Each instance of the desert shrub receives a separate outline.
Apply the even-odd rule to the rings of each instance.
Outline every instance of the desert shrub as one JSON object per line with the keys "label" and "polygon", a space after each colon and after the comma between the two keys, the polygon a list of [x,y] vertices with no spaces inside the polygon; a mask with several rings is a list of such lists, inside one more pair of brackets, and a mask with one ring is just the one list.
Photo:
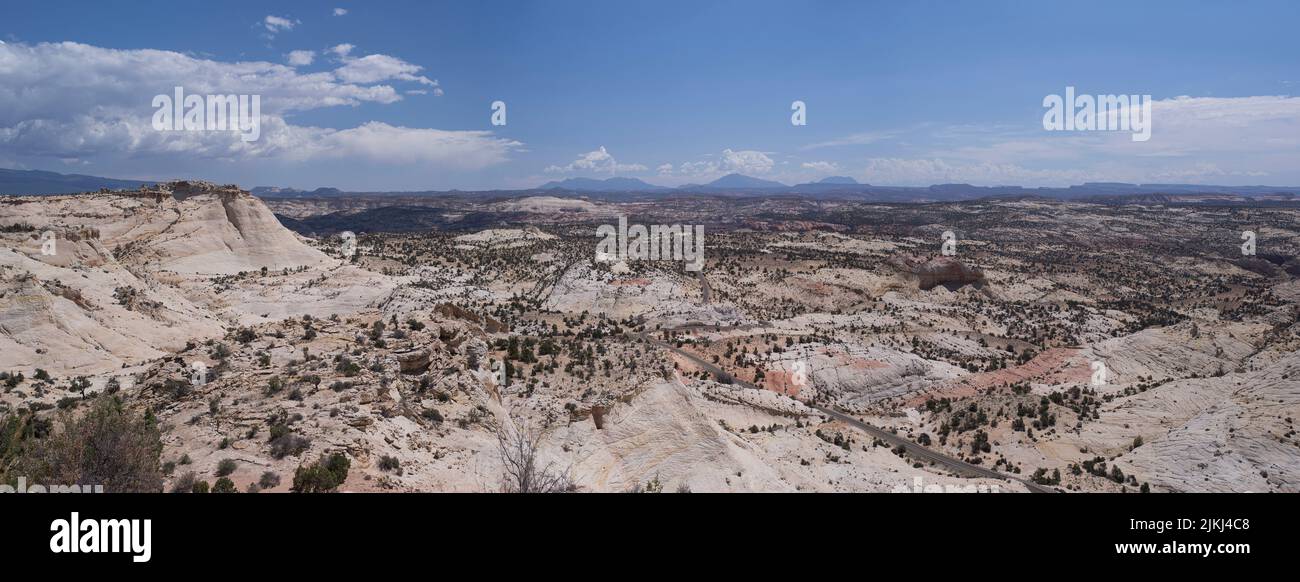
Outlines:
{"label": "desert shrub", "polygon": [[268,442],[270,446],[270,452],[275,459],[282,459],[286,456],[297,456],[306,450],[310,445],[310,440],[293,433],[287,425],[278,424],[271,427],[271,437]]}
{"label": "desert shrub", "polygon": [[193,484],[191,492],[194,493],[209,493],[210,487],[207,481],[199,481]]}
{"label": "desert shrub", "polygon": [[350,466],[350,461],[341,453],[335,453],[327,457],[323,456],[313,464],[300,466],[295,472],[292,489],[293,492],[308,493],[332,492],[337,489],[346,479]]}
{"label": "desert shrub", "polygon": [[498,448],[503,468],[501,487],[504,492],[519,493],[559,493],[575,491],[576,487],[568,471],[556,468],[553,463],[542,464],[539,453],[541,443],[549,432],[549,427],[532,425],[525,422],[516,427],[502,426],[497,429]]}
{"label": "desert shrub", "polygon": [[281,479],[279,475],[271,471],[267,471],[262,474],[257,484],[263,489],[270,489],[279,486]]}
{"label": "desert shrub", "polygon": [[9,482],[5,477],[7,469],[19,464],[38,439],[44,438],[52,431],[52,423],[48,420],[40,418],[30,411],[21,411],[16,414],[6,414],[0,417],[0,483]]}
{"label": "desert shrub", "polygon": [[401,473],[400,461],[396,458],[388,455],[382,455],[378,465],[380,470],[384,471]]}
{"label": "desert shrub", "polygon": [[217,470],[217,477],[225,477],[231,474],[236,470],[238,463],[232,459],[223,459],[218,463]]}
{"label": "desert shrub", "polygon": [[16,387],[24,381],[24,375],[21,373],[12,374],[7,372],[0,372],[0,380],[3,380],[5,387],[11,389]]}
{"label": "desert shrub", "polygon": [[213,493],[236,493],[238,492],[232,480],[227,477],[222,477],[216,481],[211,491]]}
{"label": "desert shrub", "polygon": [[265,393],[268,396],[274,395],[280,392],[284,386],[283,380],[277,375],[272,377],[268,380],[268,384]]}
{"label": "desert shrub", "polygon": [[343,358],[336,365],[336,371],[341,373],[348,377],[356,377],[361,371],[360,366],[348,358]]}
{"label": "desert shrub", "polygon": [[174,399],[179,399],[189,394],[192,390],[192,386],[186,381],[168,378],[164,381],[160,390]]}
{"label": "desert shrub", "polygon": [[174,480],[171,490],[172,493],[186,493],[193,492],[195,486],[197,482],[197,477],[195,473],[191,471],[183,474]]}
{"label": "desert shrub", "polygon": [[161,439],[155,420],[149,413],[140,418],[126,410],[121,401],[114,397],[95,398],[82,418],[74,418],[68,411],[61,414],[58,424],[63,428],[34,444],[24,461],[24,468],[30,481],[47,483],[101,485],[108,492],[160,492],[164,485],[160,467]]}
{"label": "desert shrub", "polygon": [[224,343],[217,343],[210,352],[213,357],[219,360],[224,360],[232,355],[231,349]]}

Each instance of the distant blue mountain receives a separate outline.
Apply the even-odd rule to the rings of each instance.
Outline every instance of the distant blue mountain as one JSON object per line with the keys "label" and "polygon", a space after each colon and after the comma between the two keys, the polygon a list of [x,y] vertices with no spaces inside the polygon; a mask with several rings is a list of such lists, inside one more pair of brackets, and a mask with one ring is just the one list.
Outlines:
{"label": "distant blue mountain", "polygon": [[45,171],[0,169],[0,194],[17,195],[71,194],[98,190],[102,188],[117,189],[136,189],[143,185],[152,184],[152,182],[114,179],[75,174],[63,174]]}
{"label": "distant blue mountain", "polygon": [[[919,202],[954,201],[996,197],[1001,198],[1036,197],[1143,203],[1249,200],[1292,203],[1300,200],[1300,187],[1250,186],[1231,186],[1171,184],[1088,183],[1062,187],[980,186],[965,184],[941,184],[929,186],[877,186],[860,183],[850,177],[829,177],[816,182],[793,186],[737,174],[731,174],[704,185],[692,184],[671,188],[656,186],[635,178],[619,177],[606,179],[574,178],[548,183],[536,189],[518,190],[471,191],[357,192],[324,187],[309,191],[290,188],[260,187],[251,189],[254,195],[276,198],[298,197],[317,198],[370,194],[393,195],[483,194],[508,195],[552,189],[557,193],[578,192],[588,195],[610,194],[611,199],[639,198],[647,194],[654,197],[694,193],[713,194],[721,193],[749,196],[804,195],[820,198],[885,202]],[[0,195],[66,194],[96,191],[100,189],[136,189],[151,182],[41,171],[0,169]]]}
{"label": "distant blue mountain", "polygon": [[[789,187],[779,182],[756,178],[736,173],[732,173],[711,182],[697,187],[701,188],[720,189],[740,189],[744,190],[761,189],[784,189]],[[684,186],[679,189],[687,189],[692,186]]]}
{"label": "distant blue mountain", "polygon": [[561,190],[583,192],[648,192],[666,190],[667,188],[656,186],[635,178],[619,177],[614,177],[606,179],[596,179],[579,177],[557,181],[553,181],[542,185],[537,189],[546,190]]}
{"label": "distant blue mountain", "polygon": [[250,192],[254,195],[259,197],[276,198],[316,198],[338,196],[346,195],[346,193],[336,188],[328,187],[324,187],[309,191],[290,188],[258,186],[253,188]]}

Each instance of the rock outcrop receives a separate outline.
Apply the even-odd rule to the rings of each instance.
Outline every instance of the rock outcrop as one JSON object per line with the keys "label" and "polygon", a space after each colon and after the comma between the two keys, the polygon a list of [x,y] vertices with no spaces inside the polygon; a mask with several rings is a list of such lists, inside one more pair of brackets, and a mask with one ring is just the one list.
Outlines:
{"label": "rock outcrop", "polygon": [[937,257],[924,261],[916,257],[901,257],[889,261],[903,276],[913,282],[921,290],[929,290],[941,285],[954,290],[967,284],[979,288],[987,284],[983,271],[967,265],[956,259],[949,257]]}

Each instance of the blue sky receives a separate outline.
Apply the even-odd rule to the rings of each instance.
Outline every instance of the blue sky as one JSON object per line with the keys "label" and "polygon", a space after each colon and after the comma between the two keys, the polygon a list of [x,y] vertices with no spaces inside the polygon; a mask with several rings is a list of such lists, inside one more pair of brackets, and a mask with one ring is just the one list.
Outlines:
{"label": "blue sky", "polygon": [[[695,2],[253,2],[9,3],[0,32],[0,166],[142,178],[197,177],[242,184],[377,190],[517,188],[572,176],[634,176],[662,185],[703,182],[733,171],[791,183],[844,174],[872,184],[916,185],[938,183],[1057,185],[1093,181],[1300,185],[1300,64],[1293,41],[1300,8],[1297,2],[910,2]],[[228,135],[151,132],[151,98],[178,83],[199,92],[261,94],[265,125],[259,142],[242,145]],[[1046,132],[1042,127],[1044,96],[1063,93],[1067,85],[1089,94],[1143,94],[1155,100],[1151,141],[1136,143],[1116,132]],[[790,125],[793,100],[808,104],[808,125]],[[493,100],[507,103],[507,126],[489,124]]]}

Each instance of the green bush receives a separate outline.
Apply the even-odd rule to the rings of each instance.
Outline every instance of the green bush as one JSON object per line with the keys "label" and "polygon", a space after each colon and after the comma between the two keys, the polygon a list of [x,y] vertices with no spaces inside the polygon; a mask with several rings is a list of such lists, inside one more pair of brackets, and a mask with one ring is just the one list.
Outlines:
{"label": "green bush", "polygon": [[160,460],[162,445],[155,419],[150,415],[137,416],[130,413],[116,397],[106,396],[92,400],[88,411],[78,419],[65,410],[57,424],[63,429],[35,442],[26,450],[22,462],[25,473],[31,482],[98,485],[108,492],[160,492],[164,489]]}
{"label": "green bush", "polygon": [[400,461],[396,458],[388,455],[382,455],[377,467],[382,471],[395,472],[400,475],[401,473]]}
{"label": "green bush", "polygon": [[271,427],[269,444],[271,455],[276,459],[282,459],[286,456],[297,456],[310,447],[310,439],[296,435],[286,424],[276,424]]}
{"label": "green bush", "polygon": [[223,459],[218,463],[217,470],[217,477],[225,477],[231,474],[236,470],[238,463],[232,459]]}
{"label": "green bush", "polygon": [[295,472],[292,491],[302,493],[318,493],[335,491],[346,479],[350,466],[350,461],[341,453],[335,453],[327,457],[322,456],[315,464],[300,466]]}
{"label": "green bush", "polygon": [[267,471],[262,474],[257,484],[263,489],[270,489],[279,486],[281,479],[279,475],[271,471]]}

